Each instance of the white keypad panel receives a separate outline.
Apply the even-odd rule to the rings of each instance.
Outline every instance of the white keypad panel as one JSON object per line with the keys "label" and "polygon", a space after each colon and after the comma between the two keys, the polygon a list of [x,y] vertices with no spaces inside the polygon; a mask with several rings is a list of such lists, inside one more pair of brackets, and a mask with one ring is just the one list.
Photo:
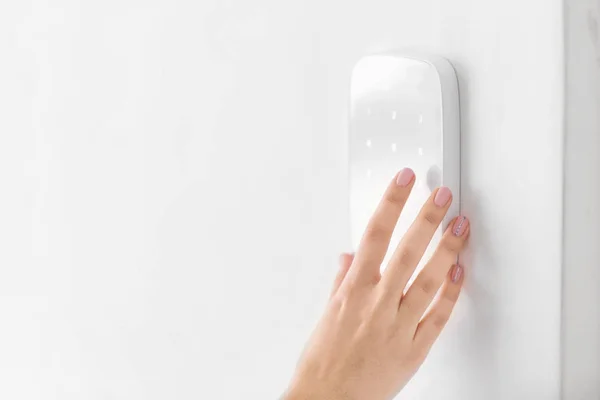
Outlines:
{"label": "white keypad panel", "polygon": [[[361,59],[352,72],[351,87],[349,146],[350,170],[350,204],[352,223],[352,241],[356,249],[366,225],[387,186],[397,172],[404,167],[410,167],[415,171],[417,178],[411,197],[398,224],[390,247],[394,246],[406,230],[433,189],[441,184],[442,178],[443,135],[442,128],[442,100],[440,79],[434,66],[417,59],[388,55],[373,55]],[[439,241],[441,228],[432,242]]]}

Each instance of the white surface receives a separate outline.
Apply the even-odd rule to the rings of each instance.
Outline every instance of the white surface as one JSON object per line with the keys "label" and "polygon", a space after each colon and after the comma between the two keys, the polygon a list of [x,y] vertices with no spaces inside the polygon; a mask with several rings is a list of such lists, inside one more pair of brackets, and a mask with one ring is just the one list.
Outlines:
{"label": "white surface", "polygon": [[[374,54],[361,58],[353,68],[350,83],[350,118],[348,130],[349,164],[350,217],[352,248],[356,250],[369,220],[391,180],[402,168],[409,167],[417,174],[413,189],[392,237],[390,248],[394,248],[406,231],[433,190],[440,185],[448,186],[453,192],[453,202],[442,224],[431,242],[419,267],[425,263],[437,245],[445,228],[459,212],[460,198],[460,121],[459,97],[456,74],[448,61],[432,55],[416,55],[397,51]],[[383,261],[382,267],[386,266],[393,251]]]}
{"label": "white surface", "polygon": [[600,248],[598,239],[600,235],[600,180],[597,176],[600,172],[600,119],[598,113],[600,109],[600,2],[593,0],[586,1],[568,0],[566,4],[566,51],[567,93],[565,151],[565,193],[563,297],[563,398],[567,400],[590,399],[600,399]]}
{"label": "white surface", "polygon": [[[0,399],[273,399],[282,391],[303,343],[323,307],[338,253],[350,247],[346,175],[346,117],[351,65],[368,52],[408,46],[443,55],[457,67],[462,99],[462,207],[471,219],[472,242],[466,257],[468,285],[450,327],[414,384],[420,399],[558,399],[559,367],[562,152],[562,4],[559,0],[451,1],[275,1],[263,0],[62,2],[4,2],[0,7],[0,49],[2,58],[0,140],[0,263],[2,270],[0,282]],[[437,362],[452,365],[444,374],[427,374]]]}

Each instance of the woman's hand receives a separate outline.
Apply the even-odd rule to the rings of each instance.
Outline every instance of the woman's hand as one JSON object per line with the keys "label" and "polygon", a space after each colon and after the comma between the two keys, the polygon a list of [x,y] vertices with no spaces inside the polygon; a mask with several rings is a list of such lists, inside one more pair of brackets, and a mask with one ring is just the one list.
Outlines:
{"label": "woman's hand", "polygon": [[[434,234],[444,217],[452,201],[450,189],[442,187],[434,191],[394,252],[383,274],[380,270],[394,228],[414,184],[415,178],[412,169],[401,170],[391,183],[368,225],[355,256],[346,254],[341,256],[339,269],[328,305],[302,356],[289,389],[284,400],[390,400],[404,387],[420,366],[445,325],[458,298],[463,280],[463,268],[454,264],[469,235],[469,221],[463,217],[456,218],[449,226],[433,255],[404,294],[407,285]],[[440,295],[434,299],[441,287]]]}

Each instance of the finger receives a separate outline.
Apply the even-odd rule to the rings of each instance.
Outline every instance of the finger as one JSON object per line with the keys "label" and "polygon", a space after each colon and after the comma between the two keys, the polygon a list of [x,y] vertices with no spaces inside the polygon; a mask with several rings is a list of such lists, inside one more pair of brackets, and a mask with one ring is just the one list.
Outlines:
{"label": "finger", "polygon": [[339,258],[339,266],[330,295],[330,298],[333,297],[341,285],[351,265],[354,258],[354,253],[342,253]]}
{"label": "finger", "polygon": [[452,266],[457,260],[458,254],[463,248],[468,237],[469,229],[469,221],[464,217],[460,217],[455,219],[445,232],[432,257],[426,264],[403,297],[400,303],[398,318],[405,322],[417,324],[433,300],[435,296]]}
{"label": "finger", "polygon": [[384,273],[383,280],[384,295],[388,296],[395,301],[399,301],[406,285],[418,264],[437,229],[444,217],[452,201],[452,195],[450,189],[442,187],[435,190],[422,208],[419,214],[406,233],[395,250]]}
{"label": "finger", "polygon": [[414,340],[415,348],[424,355],[428,353],[432,345],[436,341],[446,324],[459,297],[464,279],[464,270],[460,265],[455,265],[448,274],[445,282],[439,296],[428,313],[419,324],[415,333]]}
{"label": "finger", "polygon": [[350,270],[350,274],[353,275],[353,280],[371,282],[378,281],[380,276],[380,267],[388,248],[391,236],[396,225],[398,219],[414,184],[415,178],[414,172],[410,168],[405,168],[398,173],[395,178],[388,187],[383,197],[368,224],[357,251],[353,265]]}

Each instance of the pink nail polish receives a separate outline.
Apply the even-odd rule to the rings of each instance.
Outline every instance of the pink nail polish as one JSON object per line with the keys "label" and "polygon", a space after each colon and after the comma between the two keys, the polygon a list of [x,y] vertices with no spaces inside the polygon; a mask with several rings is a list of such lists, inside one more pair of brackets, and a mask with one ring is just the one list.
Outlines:
{"label": "pink nail polish", "polygon": [[460,280],[462,276],[463,272],[463,268],[459,265],[454,265],[452,269],[451,275],[451,279],[453,283],[458,283]]}
{"label": "pink nail polish", "polygon": [[461,216],[456,219],[453,225],[452,230],[453,235],[458,237],[463,235],[466,231],[467,228],[469,224],[469,222],[467,218],[463,216]]}
{"label": "pink nail polish", "polygon": [[408,186],[415,176],[413,171],[409,168],[404,168],[398,173],[396,181],[397,185],[404,187]]}
{"label": "pink nail polish", "polygon": [[443,207],[447,204],[451,197],[451,190],[446,187],[440,187],[437,192],[434,198],[434,204],[439,207]]}

